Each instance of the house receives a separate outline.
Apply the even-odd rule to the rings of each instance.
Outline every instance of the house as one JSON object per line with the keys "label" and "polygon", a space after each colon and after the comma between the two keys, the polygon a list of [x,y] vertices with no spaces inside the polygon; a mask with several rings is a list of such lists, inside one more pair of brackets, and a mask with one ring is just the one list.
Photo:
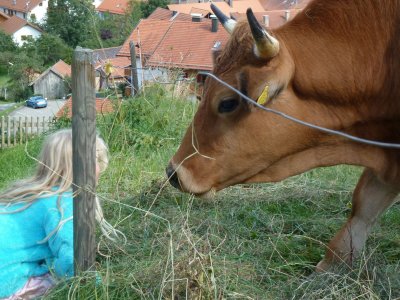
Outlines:
{"label": "house", "polygon": [[[213,2],[213,4],[219,8],[224,14],[228,16],[232,13],[245,13],[250,6],[254,12],[261,12],[266,11],[258,0],[230,0],[227,2]],[[211,10],[209,2],[203,2],[201,3],[196,3],[174,4],[167,5],[169,10],[187,14],[201,14],[204,18],[214,13]]]}
{"label": "house", "polygon": [[130,44],[131,40],[135,44],[136,60],[139,88],[146,81],[153,81],[158,78],[166,78],[166,70],[155,68],[147,68],[146,64],[148,60],[153,53],[160,42],[163,39],[172,23],[170,20],[142,19],[127,39],[122,46],[118,56],[127,57],[130,59]]}
{"label": "house", "polygon": [[[276,28],[281,26],[295,17],[298,13],[302,11],[301,9],[292,9],[288,10],[277,10],[269,11],[254,13],[254,14],[258,21],[266,27],[271,29]],[[230,16],[236,20],[247,19],[246,14],[234,13],[233,12]]]}
{"label": "house", "polygon": [[125,15],[129,8],[129,0],[103,0],[102,2],[96,9],[100,16],[104,15],[106,13],[114,14],[119,15]]}
{"label": "house", "polygon": [[283,10],[294,9],[303,9],[312,0],[260,0],[261,5],[262,5],[266,12],[267,11]]}
{"label": "house", "polygon": [[147,66],[171,68],[178,68],[184,70],[186,76],[195,75],[199,71],[211,71],[213,66],[212,55],[212,49],[216,50],[221,48],[227,42],[229,35],[219,24],[216,18],[212,20],[203,18],[200,22],[196,21],[176,21],[171,24],[167,33],[160,42],[147,62]]}
{"label": "house", "polygon": [[[136,63],[138,68],[139,86],[148,81],[155,81],[172,82],[175,69],[182,74],[179,79],[196,77],[198,83],[202,83],[205,79],[203,75],[199,76],[199,71],[212,71],[213,65],[212,52],[223,48],[230,36],[211,12],[209,3],[190,3],[186,4],[169,5],[169,11],[158,7],[147,19],[141,20],[123,45],[117,56],[130,57],[130,41],[135,44]],[[222,11],[236,19],[246,18],[245,12],[249,6],[256,7],[255,16],[268,27],[273,28],[279,27],[291,19],[302,10],[298,8],[277,10],[265,12],[257,0],[233,0],[227,2],[214,2]]]}
{"label": "house", "polygon": [[[106,114],[114,112],[114,107],[115,105],[110,99],[106,98],[96,98],[96,104],[95,102],[96,110],[96,114]],[[56,118],[66,117],[67,118],[72,118],[72,97],[70,97],[64,104],[56,114]],[[119,106],[120,102],[118,102]]]}
{"label": "house", "polygon": [[41,29],[35,25],[28,22],[24,19],[17,17],[15,15],[0,23],[0,30],[4,31],[7,34],[11,35],[14,41],[21,47],[27,39],[30,38],[36,39],[40,37],[42,33]]}
{"label": "house", "polygon": [[156,81],[164,83],[173,82],[178,79],[178,82],[188,77],[196,77],[199,83],[203,82],[204,77],[198,75],[198,71],[211,71],[213,66],[212,57],[212,51],[221,48],[227,41],[230,35],[219,24],[217,18],[209,19],[203,18],[196,15],[189,20],[183,21],[177,20],[172,17],[168,19],[169,15],[164,11],[159,11],[157,13],[164,20],[158,20],[151,18],[141,20],[137,26],[123,45],[117,56],[123,56],[130,57],[130,49],[129,45],[131,41],[135,44],[139,86],[148,81]]}
{"label": "house", "polygon": [[49,0],[0,0],[0,11],[10,16],[17,16],[28,21],[36,22],[41,23],[43,22],[47,12],[48,4]]}
{"label": "house", "polygon": [[29,85],[33,86],[34,94],[41,94],[44,98],[51,99],[59,99],[64,97],[67,95],[70,88],[66,84],[65,77],[71,77],[71,66],[67,64],[64,61],[60,60],[55,64],[44,72]]}

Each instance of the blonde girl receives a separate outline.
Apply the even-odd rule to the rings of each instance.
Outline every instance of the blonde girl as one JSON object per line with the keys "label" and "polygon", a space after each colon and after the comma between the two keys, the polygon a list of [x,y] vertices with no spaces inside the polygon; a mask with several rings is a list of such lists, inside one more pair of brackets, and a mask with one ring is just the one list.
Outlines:
{"label": "blonde girl", "polygon": [[[63,129],[48,136],[43,145],[38,161],[37,169],[33,177],[17,182],[4,192],[0,194],[0,299],[33,299],[43,294],[54,285],[54,278],[50,275],[50,271],[54,272],[58,277],[73,277],[73,224],[72,220],[73,210],[72,183],[72,129]],[[116,230],[104,220],[102,210],[98,199],[96,196],[96,219],[100,226],[102,233],[108,238],[114,241],[124,236],[120,231]],[[97,135],[96,140],[96,182],[100,173],[104,171],[108,164],[108,150],[103,140]]]}

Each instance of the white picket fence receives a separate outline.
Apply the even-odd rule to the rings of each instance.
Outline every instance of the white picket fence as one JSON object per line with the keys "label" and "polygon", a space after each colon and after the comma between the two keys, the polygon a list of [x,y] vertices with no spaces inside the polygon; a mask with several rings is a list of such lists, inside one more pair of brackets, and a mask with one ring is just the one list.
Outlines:
{"label": "white picket fence", "polygon": [[53,117],[7,117],[1,116],[0,131],[1,138],[0,149],[2,149],[24,143],[30,139],[34,136],[42,133],[48,130],[53,122]]}

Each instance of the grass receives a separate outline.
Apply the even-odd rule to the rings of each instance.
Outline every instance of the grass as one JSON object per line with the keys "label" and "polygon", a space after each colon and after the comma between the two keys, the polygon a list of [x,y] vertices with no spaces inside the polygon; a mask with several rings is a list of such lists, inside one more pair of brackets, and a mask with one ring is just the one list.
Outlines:
{"label": "grass", "polygon": [[[395,299],[400,297],[400,208],[397,204],[385,213],[372,232],[363,255],[351,269],[339,269],[332,273],[314,274],[314,267],[323,256],[324,246],[344,222],[350,211],[351,193],[361,172],[361,168],[346,166],[316,169],[276,184],[263,184],[231,187],[219,193],[213,201],[205,201],[179,192],[165,184],[164,168],[179,145],[180,140],[196,109],[196,104],[172,98],[164,88],[154,87],[146,92],[146,97],[124,102],[119,113],[98,118],[99,130],[109,145],[111,154],[110,166],[100,180],[98,193],[101,197],[107,219],[126,234],[128,241],[126,245],[114,244],[98,237],[97,273],[102,282],[95,284],[93,272],[58,285],[45,299],[278,299]],[[8,171],[0,173],[0,188],[29,173],[35,163],[26,155],[24,146],[0,151],[0,169]],[[36,155],[39,150],[40,139],[26,146],[29,154]]]}

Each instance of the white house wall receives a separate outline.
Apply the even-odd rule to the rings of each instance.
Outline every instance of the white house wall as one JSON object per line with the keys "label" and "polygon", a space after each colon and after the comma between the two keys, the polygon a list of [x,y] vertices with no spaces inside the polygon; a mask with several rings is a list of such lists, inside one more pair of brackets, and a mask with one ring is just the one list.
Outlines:
{"label": "white house wall", "polygon": [[47,11],[48,7],[48,0],[43,0],[42,2],[42,6],[38,5],[34,8],[32,10],[28,15],[28,21],[30,21],[32,17],[32,14],[35,15],[36,21],[39,23],[43,23],[46,16]]}
{"label": "white house wall", "polygon": [[103,1],[104,0],[92,0],[92,3],[96,9]]}
{"label": "white house wall", "polygon": [[39,38],[41,35],[40,31],[37,30],[30,26],[28,26],[26,25],[19,30],[13,34],[13,38],[16,43],[20,46],[22,46],[25,41],[21,38],[24,36],[30,36],[35,39]]}
{"label": "white house wall", "polygon": [[168,79],[168,74],[167,69],[163,68],[147,68],[143,69],[139,66],[141,66],[141,62],[139,58],[137,58],[136,63],[137,67],[138,67],[137,71],[138,75],[138,84],[140,88],[143,84],[143,80],[146,84],[146,82],[158,82],[156,81],[162,82],[166,82]]}

